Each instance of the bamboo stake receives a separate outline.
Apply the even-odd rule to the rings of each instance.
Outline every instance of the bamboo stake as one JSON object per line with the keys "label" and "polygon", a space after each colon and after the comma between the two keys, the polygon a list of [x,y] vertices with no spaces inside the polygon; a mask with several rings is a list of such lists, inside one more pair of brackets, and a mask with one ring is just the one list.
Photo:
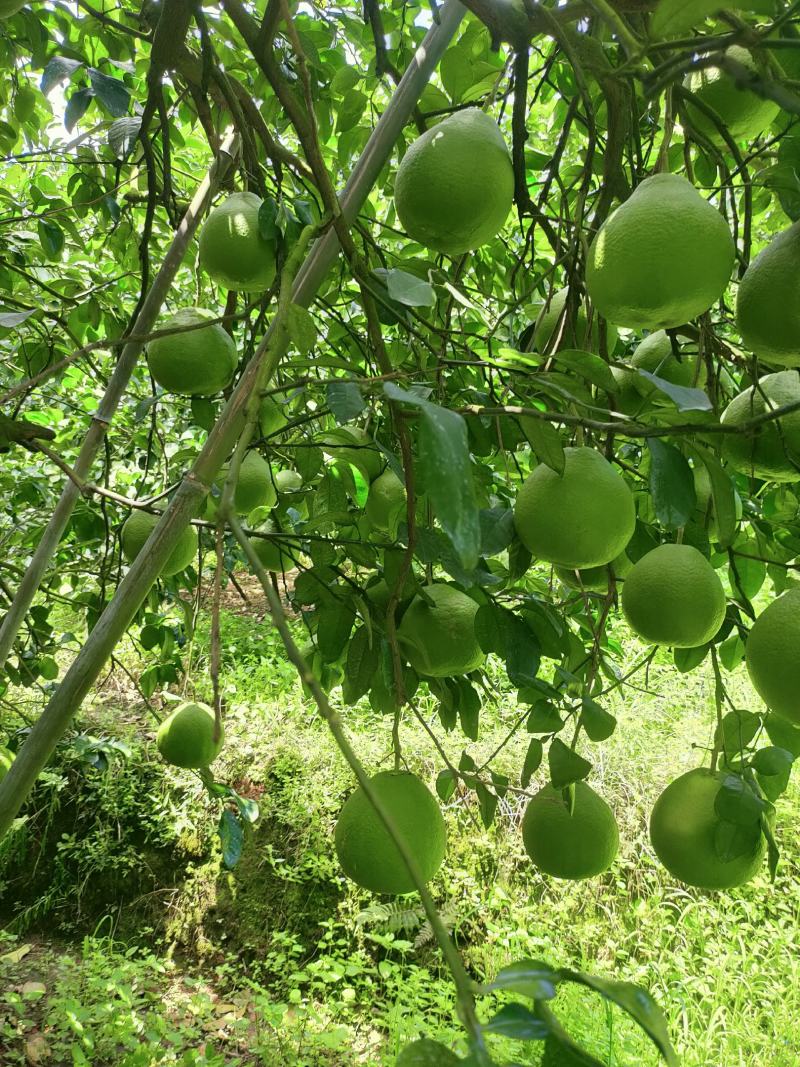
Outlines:
{"label": "bamboo stake", "polygon": [[[65,481],[60,498],[43,533],[0,628],[0,669],[4,666],[20,627],[29,609],[64,532],[81,492],[79,484],[87,479],[118,406],[124,394],[143,347],[143,341],[130,340],[124,346],[96,413],[92,416],[90,425],[73,468],[77,481],[69,478]],[[197,189],[176,233],[130,332],[137,336],[151,333],[193,236],[219,182],[224,176],[238,149],[238,135],[232,132],[224,140],[217,156]]]}
{"label": "bamboo stake", "polygon": [[[287,338],[273,338],[269,329],[241,377],[191,470],[185,475],[176,494],[115,593],[58,688],[30,732],[0,786],[0,839],[5,834],[28,796],[38,776],[143,601],[185,527],[197,511],[218,470],[232,450],[245,423],[245,409],[249,395],[258,383],[265,386],[288,344]],[[385,163],[427,82],[466,12],[459,0],[448,0],[414,56],[370,138],[343,191],[341,202],[344,219],[354,220]],[[294,284],[292,300],[307,307],[337,256],[340,244],[333,230],[316,241]]]}

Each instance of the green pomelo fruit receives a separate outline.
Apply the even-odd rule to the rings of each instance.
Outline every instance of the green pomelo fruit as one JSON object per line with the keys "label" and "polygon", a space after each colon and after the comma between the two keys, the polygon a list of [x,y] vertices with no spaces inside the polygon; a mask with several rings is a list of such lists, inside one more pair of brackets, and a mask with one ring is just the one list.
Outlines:
{"label": "green pomelo fruit", "polygon": [[603,225],[590,246],[586,270],[586,289],[598,312],[619,326],[657,330],[682,325],[710,308],[722,294],[730,281],[735,252],[734,243],[725,219],[684,177],[665,173],[646,178]]}
{"label": "green pomelo fruit", "polygon": [[449,677],[467,674],[481,666],[486,658],[475,635],[475,618],[478,608],[477,603],[464,593],[448,585],[435,584],[424,587],[425,596],[433,602],[430,606],[420,594],[415,597],[403,616],[397,635],[402,649],[411,666],[421,675],[432,677]]}
{"label": "green pomelo fruit", "polygon": [[566,567],[578,569],[605,565],[622,553],[631,537],[635,526],[635,507],[633,497],[625,481],[599,452],[587,447],[565,448],[566,463],[563,475],[559,475],[542,463],[537,466],[520,489],[515,506],[515,526],[521,541],[534,557]]}
{"label": "green pomelo fruit", "polygon": [[394,1067],[458,1067],[462,1062],[453,1052],[439,1042],[429,1039],[419,1039],[404,1047],[399,1054]]}
{"label": "green pomelo fruit", "polygon": [[337,463],[346,463],[356,467],[364,476],[368,482],[372,482],[379,477],[385,466],[385,461],[373,439],[363,428],[356,426],[349,426],[327,432],[319,440],[325,452]]}
{"label": "green pomelo fruit", "polygon": [[[148,344],[147,359],[150,371],[156,382],[169,392],[189,396],[212,396],[230,384],[238,363],[238,357],[234,341],[218,322],[201,328],[157,338]],[[210,312],[197,308],[187,308],[179,311],[163,322],[163,328],[189,327],[214,317]]]}
{"label": "green pomelo fruit", "polygon": [[273,482],[276,489],[279,494],[293,494],[303,490],[303,480],[301,475],[296,471],[289,469],[282,469],[273,473]]}
{"label": "green pomelo fruit", "polygon": [[273,396],[268,396],[263,399],[259,411],[259,426],[264,437],[269,437],[279,432],[288,422],[285,405],[281,403]]}
{"label": "green pomelo fruit", "polygon": [[227,289],[239,291],[260,291],[268,288],[276,277],[276,244],[261,237],[259,226],[259,211],[263,201],[253,192],[239,192],[231,195],[211,212],[202,229],[199,241],[199,264],[216,283]]}
{"label": "green pomelo fruit", "polygon": [[576,570],[562,567],[556,567],[555,572],[557,576],[563,583],[571,588],[600,593],[607,593],[609,586],[609,567],[613,570],[616,579],[625,578],[632,568],[633,564],[627,554],[623,552],[607,565]]}
{"label": "green pomelo fruit", "polygon": [[549,785],[539,790],[529,802],[522,821],[522,833],[525,850],[538,869],[554,877],[573,880],[590,878],[608,869],[618,853],[619,841],[617,823],[611,810],[604,800],[585,782],[579,780],[575,784],[574,811],[570,814],[561,792]]}
{"label": "green pomelo fruit", "polygon": [[[746,87],[739,88],[734,78],[718,67],[711,66],[687,75],[685,86],[719,118],[734,140],[739,141],[744,140],[751,141],[765,132],[780,112],[780,105],[773,100],[762,97]],[[725,145],[725,139],[716,123],[697,106],[687,102],[687,111],[690,123],[695,130],[716,144]],[[741,65],[758,77],[760,70],[749,50],[738,45],[732,45],[723,53],[726,57]]]}
{"label": "green pomelo fruit", "polygon": [[[685,387],[703,389],[707,375],[705,364],[695,347],[694,352],[682,354],[680,359],[673,353],[671,339],[664,330],[652,333],[637,346],[631,358],[631,366],[636,370],[644,370],[672,384]],[[635,374],[633,380],[634,387],[641,396],[649,397],[658,391],[656,385],[640,374]]]}
{"label": "green pomelo fruit", "polygon": [[492,118],[476,108],[468,108],[448,116],[416,139],[407,150],[397,171],[394,190],[396,210],[402,225],[412,239],[432,249],[454,256],[477,248],[491,240],[503,226],[512,204],[514,183],[511,159],[501,132]]}
{"label": "green pomelo fruit", "polygon": [[365,507],[365,513],[372,526],[379,531],[393,533],[406,512],[406,493],[404,485],[391,469],[388,469],[371,483]]}
{"label": "green pomelo fruit", "polygon": [[[238,515],[248,515],[258,507],[272,508],[278,499],[269,465],[259,452],[252,450],[247,452],[241,464],[234,494],[234,507]],[[222,493],[230,465],[226,464],[220,471],[214,482]],[[217,501],[209,497],[206,513],[209,518],[213,518],[218,506]]]}
{"label": "green pomelo fruit", "polygon": [[650,839],[657,856],[666,869],[675,877],[688,885],[706,889],[728,889],[744,884],[756,874],[763,861],[765,850],[763,833],[758,845],[752,852],[728,861],[721,859],[717,853],[716,838],[721,821],[715,810],[715,801],[721,785],[721,778],[709,770],[700,768],[687,772],[668,785],[656,801],[650,819]]}
{"label": "green pomelo fruit", "polygon": [[9,18],[21,10],[27,1],[28,0],[0,0],[0,19],[5,19]]}
{"label": "green pomelo fruit", "polygon": [[[121,545],[124,556],[129,562],[133,562],[145,544],[157,523],[159,516],[137,510],[132,512],[121,528]],[[181,534],[176,545],[161,570],[162,576],[169,577],[183,570],[196,559],[198,551],[198,535],[196,529],[190,525]]]}
{"label": "green pomelo fruit", "polygon": [[[777,482],[794,482],[800,480],[800,409],[778,419],[765,422],[747,433],[724,435],[722,443],[723,456],[733,468],[749,476]],[[720,422],[727,425],[739,426],[760,415],[800,401],[800,373],[795,370],[787,370],[763,376],[758,383],[758,388],[751,387],[734,398],[722,414]]]}
{"label": "green pomelo fruit", "polygon": [[161,723],[157,735],[157,746],[162,757],[170,764],[184,768],[204,768],[211,764],[219,754],[224,741],[224,730],[220,727],[220,735],[215,740],[215,718],[213,709],[202,703],[188,702],[180,705]]}
{"label": "green pomelo fruit", "polygon": [[[297,565],[301,550],[299,541],[295,539],[283,538],[272,540],[254,536],[251,540],[256,553],[261,563],[268,571],[281,573],[293,570]],[[261,527],[259,532],[273,533],[274,529],[271,522]]]}
{"label": "green pomelo fruit", "polygon": [[[568,288],[563,288],[554,294],[548,306],[544,306],[537,317],[533,337],[533,346],[535,351],[541,353],[553,351],[551,343],[559,327],[561,317],[569,292]],[[558,348],[586,350],[594,352],[599,351],[599,327],[595,319],[590,330],[585,309],[581,304],[577,311],[574,330],[571,329],[569,323],[565,323]],[[610,324],[606,328],[607,348],[609,352],[614,348],[618,336],[616,327]]]}
{"label": "green pomelo fruit", "polygon": [[10,769],[14,756],[8,749],[3,746],[0,746],[0,782],[3,779]]}
{"label": "green pomelo fruit", "polygon": [[[338,858],[345,874],[356,883],[372,892],[399,895],[413,892],[415,887],[401,855],[363,790],[359,787],[345,802],[335,828],[335,845]],[[391,818],[398,833],[415,860],[425,883],[435,875],[445,857],[446,835],[444,820],[437,802],[425,785],[412,773],[383,771],[373,776],[369,782]]]}
{"label": "green pomelo fruit", "polygon": [[800,367],[800,221],[778,234],[750,263],[738,287],[736,314],[737,325],[745,345],[767,364],[786,367]]}
{"label": "green pomelo fruit", "polygon": [[630,626],[638,636],[648,643],[682,648],[700,646],[711,640],[719,630],[725,616],[726,598],[721,581],[709,562],[697,549],[689,545],[663,544],[648,553],[635,563],[624,582],[621,600],[624,614]]}
{"label": "green pomelo fruit", "polygon": [[755,689],[770,710],[800,726],[800,590],[790,589],[775,600],[758,616],[750,631],[746,644],[746,663],[749,675]]}

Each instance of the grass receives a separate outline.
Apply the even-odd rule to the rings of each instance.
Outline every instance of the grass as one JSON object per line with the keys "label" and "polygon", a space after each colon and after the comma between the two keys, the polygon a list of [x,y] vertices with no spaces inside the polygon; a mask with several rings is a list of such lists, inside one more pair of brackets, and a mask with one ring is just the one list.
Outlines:
{"label": "grass", "polygon": [[[47,1041],[52,1062],[148,1067],[152,1064],[263,1064],[267,1067],[389,1067],[402,1043],[423,1033],[463,1050],[450,982],[414,898],[387,907],[341,878],[332,852],[331,829],[352,780],[325,728],[305,699],[266,624],[226,612],[223,639],[227,745],[214,773],[260,803],[262,814],[233,873],[222,869],[214,842],[215,818],[194,775],[161,767],[144,736],[152,724],[126,710],[122,726],[113,702],[100,699],[88,717],[93,732],[110,731],[133,744],[132,758],[113,762],[101,787],[91,769],[69,779],[72,789],[91,789],[94,806],[59,859],[63,893],[73,906],[54,910],[63,943],[42,939],[49,920],[16,926],[0,947],[0,1045],[8,1065],[26,1062],[32,1038]],[[800,1062],[799,858],[793,830],[800,812],[796,786],[779,802],[777,834],[784,854],[774,886],[765,873],[742,890],[719,895],[692,891],[674,882],[656,862],[647,840],[647,814],[664,784],[704,759],[715,725],[713,679],[705,664],[688,676],[677,674],[668,655],[658,655],[644,690],[628,688],[605,703],[620,723],[610,740],[583,752],[596,763],[592,783],[615,808],[623,842],[611,872],[588,883],[561,883],[538,876],[522,850],[518,827],[525,801],[508,793],[490,830],[482,828],[474,795],[456,795],[446,806],[450,853],[432,889],[474,977],[487,980],[510,961],[528,956],[638,983],[657,997],[685,1067],[791,1067]],[[572,987],[555,1004],[566,1027],[609,1067],[656,1067],[654,1049],[620,1011]],[[108,899],[88,891],[85,840],[101,853],[114,825],[119,856],[140,856],[142,846],[134,825],[149,803],[149,844],[183,860],[169,875],[153,864],[153,887],[130,900],[117,882]],[[501,743],[520,710],[498,676],[496,694],[483,708],[478,742],[441,731],[433,701],[423,696],[419,706],[455,764],[465,748],[479,764]],[[342,710],[347,728],[366,766],[376,770],[390,760],[390,721],[362,705]],[[426,731],[412,718],[401,730],[404,759],[431,784],[442,763]],[[523,732],[501,749],[492,766],[517,782],[529,737]],[[741,668],[726,677],[738,707],[757,706]],[[540,1046],[505,1043],[494,1047],[521,1064],[538,1064]],[[109,914],[115,937],[79,936],[103,914]],[[481,1017],[489,1017],[500,1001],[482,1001]],[[51,877],[56,863],[48,854],[39,860]],[[196,692],[207,695],[199,662]]]}

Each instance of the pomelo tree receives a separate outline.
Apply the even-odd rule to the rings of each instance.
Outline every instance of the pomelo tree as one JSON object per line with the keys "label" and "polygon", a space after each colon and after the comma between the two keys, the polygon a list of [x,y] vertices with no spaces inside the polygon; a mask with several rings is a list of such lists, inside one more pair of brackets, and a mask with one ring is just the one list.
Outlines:
{"label": "pomelo tree", "polygon": [[[531,800],[521,829],[531,860],[554,877],[593,877],[611,864],[618,844],[613,812],[589,783],[595,750],[617,727],[605,699],[628,684],[612,629],[624,616],[647,646],[638,670],[667,646],[680,673],[710,660],[716,681],[716,732],[701,767],[671,784],[653,810],[652,847],[673,877],[698,886],[734,887],[779,858],[772,830],[800,743],[797,592],[800,375],[800,16],[778,1],[723,9],[712,3],[491,0],[423,4],[398,0],[198,5],[179,0],[106,7],[0,3],[2,201],[0,259],[0,438],[4,452],[0,662],[7,701],[22,687],[42,691],[44,708],[28,729],[0,733],[0,834],[13,833],[32,786],[125,634],[150,660],[137,685],[162,722],[157,746],[168,761],[197,769],[219,803],[227,858],[251,809],[207,768],[225,738],[218,651],[220,587],[245,567],[258,578],[286,652],[353,771],[357,789],[345,806],[335,841],[345,873],[373,891],[418,892],[454,980],[470,1050],[467,1061],[426,1039],[400,1054],[403,1067],[461,1062],[488,1067],[493,1033],[545,1042],[545,1063],[598,1063],[565,1033],[549,1004],[562,982],[579,982],[624,1007],[645,1028],[667,1063],[677,1062],[660,1013],[645,991],[525,959],[496,976],[469,976],[426,887],[446,850],[438,802],[473,794],[486,826],[509,790]],[[467,749],[480,730],[482,674],[501,665],[531,740],[515,781],[475,762]],[[435,792],[404,769],[402,737],[421,685],[439,701],[440,730],[464,733],[461,763],[442,758]],[[188,668],[181,655],[204,575],[212,582],[212,706],[164,702]],[[384,713],[395,766],[372,775],[360,762],[338,712],[364,698]],[[739,709],[727,694],[726,675],[744,661],[765,704]],[[58,632],[53,609],[64,601],[86,621],[77,649]],[[483,1021],[474,1002],[479,989],[522,997]]]}

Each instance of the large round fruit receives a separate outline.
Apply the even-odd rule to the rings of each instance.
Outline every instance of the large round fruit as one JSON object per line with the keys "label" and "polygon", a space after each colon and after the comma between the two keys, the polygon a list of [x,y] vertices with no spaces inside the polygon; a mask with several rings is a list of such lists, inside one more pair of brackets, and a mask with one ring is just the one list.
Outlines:
{"label": "large round fruit", "polygon": [[0,782],[3,779],[10,769],[13,759],[13,754],[8,749],[3,746],[0,746]]}
{"label": "large round fruit", "polygon": [[202,703],[188,702],[180,705],[162,722],[158,730],[156,741],[160,754],[168,763],[185,768],[205,768],[218,756],[224,741],[224,731],[221,726],[219,736],[215,739],[215,718],[213,709]]}
{"label": "large round fruit", "polygon": [[612,811],[603,799],[584,781],[575,782],[574,809],[571,815],[560,791],[547,784],[529,801],[522,822],[522,833],[525,850],[535,865],[545,873],[558,878],[576,880],[589,878],[608,869],[616,856],[619,845],[618,828]]}
{"label": "large round fruit", "polygon": [[385,461],[373,438],[360,426],[348,426],[341,429],[324,434],[320,440],[324,450],[336,461],[351,464],[361,471],[367,481],[372,482],[380,475],[385,466]]}
{"label": "large round fruit", "polygon": [[263,398],[259,411],[259,426],[264,437],[269,437],[279,432],[288,422],[285,405],[277,400],[275,396],[269,395]]}
{"label": "large round fruit", "polygon": [[745,345],[766,363],[786,367],[800,367],[800,221],[776,236],[751,262],[739,285],[736,312],[737,325]]}
{"label": "large round fruit", "polygon": [[[687,76],[686,85],[695,95],[699,101],[711,109],[727,129],[733,139],[751,141],[765,132],[779,113],[780,107],[777,102],[767,99],[744,87],[740,89],[733,77],[717,67],[706,67]],[[696,131],[720,146],[726,143],[716,123],[698,107],[688,103],[687,110],[690,122]],[[731,45],[723,55],[743,66],[757,76],[761,73],[749,50],[738,45]]]}
{"label": "large round fruit", "polygon": [[635,507],[633,497],[625,481],[599,452],[587,447],[565,448],[565,469],[561,476],[544,464],[539,464],[525,481],[517,497],[514,514],[516,529],[521,541],[534,557],[570,568],[578,569],[605,565],[622,553],[632,536],[635,524]]}
{"label": "large round fruit", "polygon": [[656,801],[650,819],[650,840],[659,860],[672,875],[686,884],[706,889],[727,889],[742,885],[753,877],[763,861],[765,847],[762,834],[758,847],[751,853],[726,862],[718,856],[715,840],[720,820],[715,810],[715,800],[721,786],[720,777],[709,770],[700,768],[687,772],[668,785]]}
{"label": "large round fruit", "polygon": [[276,272],[276,244],[266,240],[260,234],[258,217],[262,201],[254,192],[239,192],[231,195],[211,212],[202,229],[199,241],[199,264],[215,282],[227,289],[241,291],[259,291],[268,288],[273,282]]}
{"label": "large round fruit", "polygon": [[[750,476],[778,482],[792,482],[800,480],[800,408],[776,420],[765,422],[747,434],[725,434],[722,443],[723,455],[734,468]],[[763,376],[759,381],[757,390],[752,386],[734,398],[722,414],[721,422],[727,425],[739,426],[753,418],[791,403],[800,402],[800,373],[795,370],[787,370]]]}
{"label": "large round fruit", "polygon": [[[415,886],[398,850],[363,790],[359,787],[344,804],[335,828],[335,845],[339,861],[346,875],[361,886],[374,892],[396,895],[414,892]],[[370,783],[392,820],[397,831],[415,859],[423,879],[427,882],[435,875],[445,856],[446,836],[444,820],[436,800],[421,780],[411,773],[384,771],[372,776]]]}
{"label": "large round fruit", "polygon": [[[564,288],[554,293],[548,306],[543,306],[536,320],[533,337],[533,347],[537,353],[551,352],[551,341],[557,329],[567,299],[569,288]],[[590,330],[584,306],[580,305],[576,313],[574,333],[565,322],[559,349],[573,349],[597,351],[599,347],[599,327],[595,319]],[[613,349],[618,336],[616,327],[609,324],[606,330],[607,347],[609,351]]]}
{"label": "large round fruit", "polygon": [[448,585],[434,584],[424,587],[424,595],[433,602],[430,606],[420,594],[416,596],[405,613],[397,632],[402,649],[411,666],[421,675],[432,677],[447,677],[467,674],[476,669],[484,662],[485,656],[475,634],[475,618],[478,608],[477,603],[464,593]]}
{"label": "large round fruit", "polygon": [[[189,396],[208,396],[216,394],[231,383],[238,361],[235,342],[219,323],[212,323],[201,328],[157,338],[150,342],[147,348],[147,359],[150,371],[156,382],[169,392]],[[197,308],[187,308],[179,311],[163,322],[163,328],[190,327],[214,317],[210,312]]]}
{"label": "large round fruit", "polygon": [[800,725],[800,590],[792,589],[785,592],[759,615],[751,629],[746,644],[746,664],[753,686],[770,710]]}
{"label": "large round fruit", "polygon": [[371,483],[365,507],[365,513],[372,526],[382,532],[392,532],[406,513],[406,493],[404,485],[391,469],[388,469]]}
{"label": "large round fruit", "polygon": [[634,564],[623,585],[621,602],[626,619],[633,630],[647,643],[683,648],[700,646],[711,640],[719,630],[725,616],[726,598],[721,581],[709,562],[697,549],[689,545],[663,544],[649,552]]}
{"label": "large round fruit", "polygon": [[609,586],[609,568],[613,569],[615,579],[625,578],[632,568],[633,563],[624,551],[607,565],[578,570],[556,566],[555,571],[558,578],[566,585],[571,588],[600,593],[607,593]]}
{"label": "large round fruit", "polygon": [[586,270],[587,291],[599,313],[619,326],[655,330],[682,325],[707,310],[721,296],[730,280],[736,250],[726,220],[684,177],[664,173],[647,178],[602,226],[590,246]]}
{"label": "large round fruit", "polygon": [[[661,330],[652,333],[639,343],[631,358],[631,366],[637,370],[646,371],[670,383],[685,387],[703,388],[707,377],[705,364],[696,349],[693,353],[682,354],[680,359],[673,352],[671,339],[665,331]],[[634,374],[632,385],[642,397],[650,397],[656,389],[655,384],[641,374]]]}
{"label": "large round fruit", "polygon": [[433,249],[453,256],[475,249],[492,239],[505,222],[512,204],[514,185],[512,164],[503,136],[492,118],[476,108],[469,108],[450,115],[417,138],[407,150],[397,171],[394,190],[396,210],[402,225],[412,239]]}
{"label": "large round fruit", "polygon": [[[260,537],[252,537],[251,542],[261,563],[270,572],[285,572],[293,570],[297,565],[297,561],[300,554],[300,543],[297,539],[282,538],[273,540]],[[261,527],[261,532],[274,533],[273,523],[268,523]]]}
{"label": "large round fruit", "polygon": [[[132,512],[123,525],[120,533],[122,552],[130,563],[137,557],[156,525],[160,516],[137,510]],[[198,536],[195,528],[189,524],[182,533],[161,571],[165,578],[182,571],[196,558],[198,550]]]}
{"label": "large round fruit", "polygon": [[404,1047],[399,1054],[394,1067],[457,1067],[463,1062],[453,1052],[439,1042],[429,1039],[419,1039]]}
{"label": "large round fruit", "polygon": [[[239,474],[234,494],[234,507],[238,515],[247,515],[257,508],[262,507],[272,508],[278,499],[269,465],[259,452],[252,450],[246,453],[240,465]],[[225,464],[214,481],[222,492],[228,473],[229,465]],[[217,502],[209,499],[209,509],[207,513],[211,518],[216,512]]]}

